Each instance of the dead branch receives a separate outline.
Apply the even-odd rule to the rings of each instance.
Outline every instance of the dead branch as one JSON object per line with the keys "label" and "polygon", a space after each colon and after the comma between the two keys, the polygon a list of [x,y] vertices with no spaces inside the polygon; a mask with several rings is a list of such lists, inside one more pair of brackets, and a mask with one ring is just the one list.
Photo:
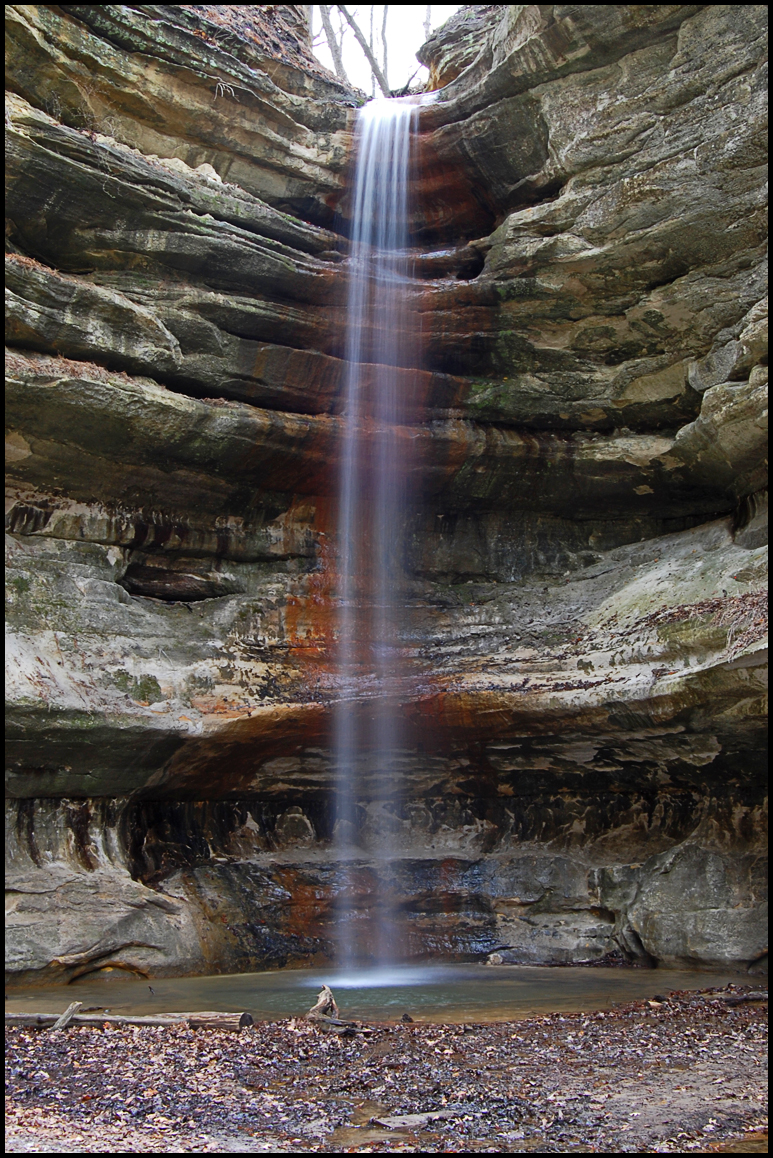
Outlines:
{"label": "dead branch", "polygon": [[345,1037],[352,1037],[358,1034],[368,1035],[371,1030],[357,1022],[346,1021],[340,1018],[338,1008],[331,990],[328,985],[323,985],[315,1004],[306,1015],[307,1019],[314,1021],[320,1029]]}
{"label": "dead branch", "polygon": [[381,34],[383,54],[383,73],[385,82],[388,88],[388,67],[387,63],[388,53],[387,34],[386,36],[387,26],[387,21],[389,6],[385,4],[383,13],[382,30]]}
{"label": "dead branch", "polygon": [[404,87],[397,92],[397,96],[405,96],[409,93],[411,84],[417,75],[420,70],[421,66],[414,71],[414,72],[406,83]]}
{"label": "dead branch", "polygon": [[53,1026],[54,1029],[63,1029],[72,1021],[74,1017],[82,1007],[83,1002],[77,1001],[71,1003],[64,1012],[55,1022]]}
{"label": "dead branch", "polygon": [[171,1027],[185,1025],[192,1029],[208,1028],[237,1031],[254,1023],[250,1013],[223,1013],[211,1011],[146,1015],[84,1014],[70,1013],[74,1005],[80,1008],[82,1003],[73,1003],[62,1015],[39,1013],[5,1013],[5,1026],[30,1026],[42,1028],[64,1028],[69,1025],[76,1026],[101,1026],[105,1024],[120,1026],[142,1026]]}
{"label": "dead branch", "polygon": [[336,75],[342,80],[349,84],[349,79],[344,69],[341,50],[335,35],[330,18],[330,6],[320,5],[320,12],[324,30],[327,41],[333,60]]}
{"label": "dead branch", "polygon": [[356,38],[366,57],[383,95],[387,97],[391,96],[387,81],[381,69],[362,32],[354,19],[344,5],[338,4],[338,8],[352,29]]}

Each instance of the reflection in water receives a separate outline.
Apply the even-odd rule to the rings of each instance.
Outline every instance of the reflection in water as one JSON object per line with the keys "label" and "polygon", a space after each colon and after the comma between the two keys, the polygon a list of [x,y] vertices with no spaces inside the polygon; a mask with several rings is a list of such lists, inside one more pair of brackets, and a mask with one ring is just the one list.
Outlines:
{"label": "reflection in water", "polygon": [[154,995],[150,993],[147,981],[116,970],[88,975],[66,986],[12,990],[5,1011],[56,1012],[78,999],[87,1007],[109,1007],[113,1013],[142,1013],[208,1010],[250,1012],[258,1021],[300,1016],[310,1008],[322,983],[331,984],[343,1016],[368,1020],[397,1020],[405,1011],[415,1019],[435,1022],[494,1021],[540,1014],[601,1009],[675,989],[700,989],[748,979],[737,976],[668,970],[558,968],[451,964],[339,971],[315,969],[153,980]]}
{"label": "reflection in water", "polygon": [[710,1150],[704,1152],[723,1153],[768,1153],[768,1136],[767,1132],[758,1132],[752,1135],[748,1135],[744,1138],[727,1144],[715,1146]]}

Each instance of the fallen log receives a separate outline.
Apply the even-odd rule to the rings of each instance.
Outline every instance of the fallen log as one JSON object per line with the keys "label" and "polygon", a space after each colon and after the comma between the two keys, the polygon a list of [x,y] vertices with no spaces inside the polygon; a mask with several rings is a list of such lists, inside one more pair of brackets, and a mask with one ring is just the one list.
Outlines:
{"label": "fallen log", "polygon": [[201,1012],[186,1015],[189,1027],[193,1029],[205,1028],[239,1030],[254,1024],[253,1017],[248,1013],[231,1013]]}
{"label": "fallen log", "polygon": [[751,992],[740,994],[721,995],[721,1000],[726,1004],[733,1006],[750,1002],[768,1002],[768,992]]}
{"label": "fallen log", "polygon": [[[97,1014],[76,1014],[69,1020],[69,1025],[102,1025],[106,1023],[118,1025],[142,1025],[157,1026],[180,1025],[186,1021],[186,1015],[179,1014],[131,1015]],[[55,1014],[18,1012],[20,1013],[5,1013],[5,1025],[46,1027],[55,1028],[60,1015]]]}
{"label": "fallen log", "polygon": [[[5,1026],[28,1026],[42,1028],[62,1028],[66,1025],[75,1026],[101,1026],[105,1024],[123,1026],[171,1027],[185,1025],[192,1029],[208,1028],[237,1031],[255,1023],[250,1013],[223,1013],[211,1011],[144,1015],[90,1014],[73,1013],[63,1025],[57,1024],[70,1012],[71,1006],[63,1015],[19,1012],[5,1014]],[[79,1007],[82,1003],[72,1003]]]}
{"label": "fallen log", "polygon": [[35,1026],[40,1027],[53,1026],[60,1015],[53,1014],[11,1013],[5,1012],[5,1022],[6,1026]]}

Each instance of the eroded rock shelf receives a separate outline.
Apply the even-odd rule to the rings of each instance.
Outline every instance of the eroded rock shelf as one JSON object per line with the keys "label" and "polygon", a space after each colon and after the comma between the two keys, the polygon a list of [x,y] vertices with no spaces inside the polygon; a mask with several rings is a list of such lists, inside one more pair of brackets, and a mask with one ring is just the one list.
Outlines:
{"label": "eroded rock shelf", "polygon": [[[401,853],[388,870],[406,955],[548,963],[608,960],[761,970],[766,959],[765,894],[767,552],[766,7],[750,5],[517,5],[465,7],[421,50],[439,94],[420,114],[414,301],[424,340],[421,365],[403,367],[417,404],[402,432],[415,470],[404,584],[411,676],[400,696],[407,721],[403,800],[391,810],[373,790],[379,771],[363,757],[360,832],[389,828]],[[358,95],[315,62],[296,6],[7,6],[6,177],[9,915],[11,980],[67,978],[112,964],[153,975],[238,970],[325,960],[340,865],[332,849],[331,705],[344,693],[334,667],[336,479],[345,355],[347,172]],[[356,902],[366,943],[381,866],[362,856]],[[363,671],[357,709],[367,714],[378,689]]]}

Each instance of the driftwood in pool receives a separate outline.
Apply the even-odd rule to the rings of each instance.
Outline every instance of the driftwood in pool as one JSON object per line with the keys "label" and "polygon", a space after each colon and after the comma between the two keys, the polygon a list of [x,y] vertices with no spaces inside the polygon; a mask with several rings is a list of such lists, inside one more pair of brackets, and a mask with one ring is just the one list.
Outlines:
{"label": "driftwood in pool", "polygon": [[316,1004],[310,1009],[306,1015],[307,1019],[314,1020],[339,1020],[339,1011],[332,992],[329,986],[324,984],[317,998]]}
{"label": "driftwood in pool", "polygon": [[93,1026],[110,1025],[171,1027],[185,1025],[192,1029],[208,1028],[237,1031],[254,1023],[250,1013],[227,1013],[212,1011],[144,1015],[121,1015],[100,1013],[70,1014],[70,1006],[65,1014],[5,1013],[5,1026],[30,1026],[44,1028],[63,1028],[68,1025],[77,1026]]}
{"label": "driftwood in pool", "polygon": [[351,1036],[372,1032],[367,1027],[363,1027],[360,1023],[340,1020],[338,1006],[328,985],[323,985],[315,1004],[306,1015],[307,1019],[316,1023],[320,1028],[342,1036]]}

